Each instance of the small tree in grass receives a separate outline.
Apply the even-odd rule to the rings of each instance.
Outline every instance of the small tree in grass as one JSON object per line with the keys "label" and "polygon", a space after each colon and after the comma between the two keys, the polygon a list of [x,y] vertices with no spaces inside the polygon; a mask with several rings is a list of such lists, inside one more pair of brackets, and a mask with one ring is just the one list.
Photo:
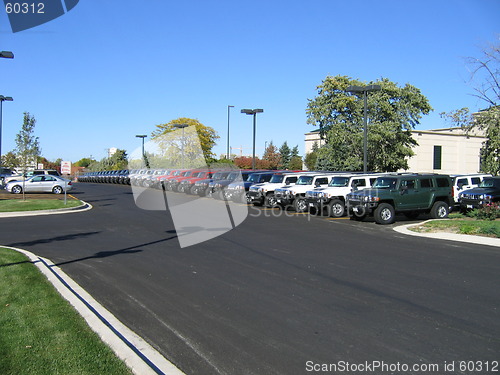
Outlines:
{"label": "small tree in grass", "polygon": [[[30,112],[24,112],[24,119],[22,127],[20,131],[16,136],[16,149],[18,161],[24,175],[26,175],[27,169],[35,164],[38,156],[40,155],[41,151],[39,143],[39,138],[34,135],[34,130],[36,122],[35,118],[28,113]],[[25,200],[25,179],[23,179],[23,200]]]}

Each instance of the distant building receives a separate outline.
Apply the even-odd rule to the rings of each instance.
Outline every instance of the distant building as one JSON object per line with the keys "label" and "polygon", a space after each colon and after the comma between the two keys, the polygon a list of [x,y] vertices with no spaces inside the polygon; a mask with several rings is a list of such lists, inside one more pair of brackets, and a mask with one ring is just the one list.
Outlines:
{"label": "distant building", "polygon": [[[480,150],[486,139],[483,132],[476,129],[471,131],[467,134],[462,128],[445,128],[445,129],[423,130],[413,130],[412,135],[418,144],[413,150],[415,155],[408,160],[409,169],[406,171],[417,172],[455,174],[467,174],[480,172]],[[311,152],[314,143],[317,142],[318,146],[323,145],[325,141],[320,138],[318,130],[305,134],[305,154]]]}
{"label": "distant building", "polygon": [[117,148],[113,147],[111,148],[109,148],[108,151],[108,158],[112,157],[118,150]]}

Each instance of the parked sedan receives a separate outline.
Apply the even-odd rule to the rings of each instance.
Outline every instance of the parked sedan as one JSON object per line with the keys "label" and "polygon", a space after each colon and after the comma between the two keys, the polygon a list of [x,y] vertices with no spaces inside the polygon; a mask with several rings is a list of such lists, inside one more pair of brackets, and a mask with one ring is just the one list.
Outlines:
{"label": "parked sedan", "polygon": [[65,189],[68,191],[72,189],[72,183],[70,180],[64,179],[60,177],[48,175],[39,175],[26,179],[24,185],[22,181],[13,181],[6,184],[5,189],[7,191],[14,194],[19,194],[23,192],[23,186],[26,193],[35,192],[51,192],[55,194],[59,194],[63,193]]}

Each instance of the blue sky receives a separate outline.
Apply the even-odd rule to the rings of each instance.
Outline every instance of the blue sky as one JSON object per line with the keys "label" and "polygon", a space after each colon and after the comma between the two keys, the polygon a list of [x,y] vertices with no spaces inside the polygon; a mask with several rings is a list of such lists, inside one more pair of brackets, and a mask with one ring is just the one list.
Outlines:
{"label": "blue sky", "polygon": [[467,106],[474,110],[482,108],[483,104],[473,96],[465,56],[480,56],[480,50],[500,37],[500,4],[499,0],[457,1],[363,1],[350,2],[331,0],[246,1],[81,0],[75,8],[63,16],[32,29],[12,34],[5,10],[0,9],[0,50],[14,51],[15,59],[0,59],[0,95],[12,96],[14,101],[3,104],[2,153],[15,148],[15,137],[22,124],[23,112],[28,111],[37,118],[36,134],[40,139],[43,155],[50,160],[60,158],[74,162],[83,157],[103,158],[110,147],[125,149],[130,153],[141,144],[135,134],[150,134],[158,124],[180,117],[194,118],[215,129],[221,137],[214,150],[216,154],[225,153],[227,132],[227,105],[235,106],[231,111],[231,146],[244,148],[243,154],[251,154],[252,136],[252,118],[240,113],[241,108],[263,108],[257,119],[257,153],[263,152],[265,142],[273,141],[279,147],[284,141],[304,152],[304,132],[312,130],[306,123],[307,100],[316,96],[316,88],[327,75],[346,75],[368,82],[384,76],[401,85],[409,83],[419,88],[429,100],[435,111],[422,119],[420,129],[447,127],[438,113]]}

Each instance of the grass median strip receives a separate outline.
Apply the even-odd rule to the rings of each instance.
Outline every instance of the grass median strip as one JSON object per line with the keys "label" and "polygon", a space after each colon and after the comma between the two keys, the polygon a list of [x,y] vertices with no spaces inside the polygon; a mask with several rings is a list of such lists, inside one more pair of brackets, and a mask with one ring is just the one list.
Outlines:
{"label": "grass median strip", "polygon": [[0,374],[37,374],[133,374],[126,366],[98,336],[91,330],[83,319],[66,300],[62,298],[52,285],[31,262],[26,256],[10,249],[0,248]]}
{"label": "grass median strip", "polygon": [[66,204],[64,204],[64,200],[54,199],[29,199],[25,200],[19,199],[6,199],[4,200],[0,200],[0,212],[9,212],[28,211],[47,210],[52,209],[69,208],[76,207],[82,204],[82,202],[78,200],[70,199],[67,200]]}
{"label": "grass median strip", "polygon": [[496,238],[500,238],[500,220],[490,221],[485,221],[466,219],[451,219],[449,220],[440,220],[430,221],[426,223],[408,228],[413,231],[423,233],[428,233],[443,232],[463,234],[484,236]]}

